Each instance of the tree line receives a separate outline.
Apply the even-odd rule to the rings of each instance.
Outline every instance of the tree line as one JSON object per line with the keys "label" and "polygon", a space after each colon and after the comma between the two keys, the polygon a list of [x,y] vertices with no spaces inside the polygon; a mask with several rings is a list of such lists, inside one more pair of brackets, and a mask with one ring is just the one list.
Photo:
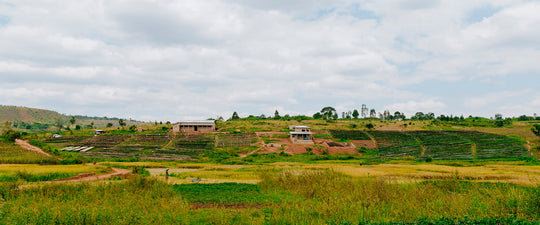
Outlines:
{"label": "tree line", "polygon": [[[233,112],[232,116],[228,120],[259,120],[263,119],[286,120],[299,120],[322,119],[326,120],[351,119],[375,119],[392,121],[417,120],[421,121],[428,120],[435,120],[449,122],[457,122],[470,121],[474,122],[488,120],[494,122],[496,126],[502,126],[510,124],[513,120],[521,121],[540,120],[536,113],[532,116],[523,115],[516,118],[503,118],[501,114],[495,114],[494,118],[473,117],[472,114],[465,118],[463,115],[457,116],[440,114],[442,115],[437,116],[432,112],[418,112],[408,118],[403,112],[397,111],[391,113],[388,109],[378,113],[375,109],[369,109],[364,103],[360,110],[355,109],[338,113],[334,107],[328,106],[322,108],[322,109],[311,116],[301,115],[292,116],[287,114],[281,116],[277,109],[275,111],[273,116],[267,116],[263,114],[259,116],[250,115],[242,119],[237,112]],[[224,118],[220,116],[214,120],[224,121]]]}

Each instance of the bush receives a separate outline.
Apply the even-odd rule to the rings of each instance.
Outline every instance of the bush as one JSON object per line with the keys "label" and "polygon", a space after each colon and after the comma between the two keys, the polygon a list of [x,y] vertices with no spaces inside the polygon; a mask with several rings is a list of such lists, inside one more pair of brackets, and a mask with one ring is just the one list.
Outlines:
{"label": "bush", "polygon": [[17,139],[21,137],[21,133],[17,131],[9,129],[2,134],[2,138],[6,141],[10,142],[14,142],[16,138]]}

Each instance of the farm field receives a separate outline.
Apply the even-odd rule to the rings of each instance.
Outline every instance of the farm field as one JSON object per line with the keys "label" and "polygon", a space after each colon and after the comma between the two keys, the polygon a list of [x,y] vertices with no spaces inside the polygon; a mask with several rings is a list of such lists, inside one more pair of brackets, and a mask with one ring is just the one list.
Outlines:
{"label": "farm field", "polygon": [[25,181],[32,182],[43,181],[47,181],[77,176],[80,174],[89,173],[101,174],[110,172],[111,169],[101,166],[75,165],[47,165],[25,164],[0,164],[0,182],[5,181]]}
{"label": "farm field", "polygon": [[13,164],[22,163],[39,163],[43,164],[56,163],[57,160],[53,158],[34,152],[24,149],[18,145],[13,143],[1,142],[0,140],[0,163],[5,163],[3,164],[9,163]]}
{"label": "farm field", "polygon": [[165,169],[169,168],[169,183],[179,184],[192,183],[194,178],[200,178],[199,183],[224,183],[228,182],[245,183],[260,183],[260,173],[270,171],[274,172],[316,170],[330,170],[358,178],[381,178],[393,183],[410,182],[421,182],[431,180],[441,180],[456,179],[480,182],[495,182],[508,183],[526,186],[533,186],[540,183],[540,165],[529,165],[519,162],[490,162],[479,165],[469,164],[459,164],[448,160],[447,164],[421,163],[412,165],[404,161],[399,163],[372,165],[360,165],[349,163],[323,162],[314,164],[278,162],[261,165],[227,165],[200,163],[181,163],[133,162],[114,162],[104,163],[104,165],[115,167],[145,167],[151,175],[161,179],[165,179]]}
{"label": "farm field", "polygon": [[[57,223],[66,224],[90,223],[111,224],[146,224],[150,223],[171,224],[233,224],[341,224],[366,222],[375,223],[393,222],[443,221],[438,224],[451,224],[456,221],[487,224],[537,224],[540,218],[538,203],[540,199],[538,184],[540,177],[540,166],[520,165],[516,162],[509,162],[476,166],[452,166],[422,163],[417,165],[397,164],[387,164],[363,166],[351,164],[322,164],[276,163],[261,165],[226,165],[199,163],[147,162],[109,162],[108,166],[137,168],[147,166],[149,173],[122,180],[74,184],[49,184],[32,182],[26,183],[0,182],[0,192],[5,200],[0,205],[0,220],[8,223],[49,224]],[[166,180],[164,174],[165,166],[170,169],[170,177]],[[85,167],[65,169],[72,172],[78,169],[86,172]]]}
{"label": "farm field", "polygon": [[[144,133],[111,128],[106,135],[89,136],[87,131],[65,135],[60,138],[52,138],[48,135],[39,135],[30,141],[56,157],[56,162],[76,165],[42,165],[15,145],[3,143],[10,152],[21,151],[22,164],[0,164],[0,194],[5,201],[0,201],[0,223],[15,224],[241,224],[374,224],[395,222],[421,224],[538,224],[540,220],[540,162],[531,156],[526,146],[529,142],[534,146],[537,137],[509,136],[494,132],[489,133],[469,130],[420,129],[430,125],[426,122],[415,122],[405,127],[397,123],[375,123],[376,130],[350,129],[361,126],[368,121],[310,121],[315,138],[315,145],[295,145],[291,143],[286,126],[297,121],[237,122],[218,123],[221,132],[206,134],[188,134],[168,135],[162,126],[146,126]],[[108,175],[120,169],[132,175],[120,176],[102,176],[99,181],[82,179],[67,183],[57,180],[87,174]],[[90,147],[93,149],[75,148],[71,151],[61,150],[69,146]]]}

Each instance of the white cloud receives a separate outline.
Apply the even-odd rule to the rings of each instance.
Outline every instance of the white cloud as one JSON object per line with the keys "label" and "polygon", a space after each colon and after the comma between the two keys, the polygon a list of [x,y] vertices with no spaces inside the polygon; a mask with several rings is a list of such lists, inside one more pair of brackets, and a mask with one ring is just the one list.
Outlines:
{"label": "white cloud", "polygon": [[412,100],[405,102],[395,103],[384,107],[391,112],[399,111],[403,113],[408,117],[412,116],[417,112],[422,112],[427,113],[431,112],[435,113],[440,112],[447,108],[446,104],[438,100],[434,99],[429,99],[421,101]]}
{"label": "white cloud", "polygon": [[[386,106],[395,111],[436,111],[462,107],[453,102],[466,102],[466,107],[490,104],[494,100],[484,91],[463,94],[467,96],[479,95],[484,97],[456,100],[457,96],[441,96],[437,91],[430,91],[429,82],[454,83],[493,80],[503,84],[515,74],[539,74],[540,66],[536,61],[540,56],[540,32],[532,27],[540,27],[539,3],[501,0],[447,1],[408,0],[321,1],[181,1],[110,1],[88,0],[67,2],[57,1],[23,1],[0,6],[0,14],[9,17],[9,23],[0,26],[0,86],[4,99],[0,104],[36,105],[64,112],[113,113],[119,116],[128,115],[140,118],[174,121],[183,118],[204,118],[219,115],[226,117],[234,111],[247,114],[270,114],[278,107],[283,114],[309,114],[328,104],[346,112],[366,102],[380,110]],[[467,20],[470,12],[483,7],[499,8],[491,15],[471,25]],[[38,89],[43,95],[32,93]],[[512,91],[516,87],[504,87]]]}
{"label": "white cloud", "polygon": [[526,90],[510,91],[505,91],[495,92],[483,95],[484,96],[470,98],[465,101],[465,105],[468,107],[475,108],[480,108],[485,106],[489,104],[504,102],[507,98],[517,97],[525,95],[530,93],[533,91],[530,89],[524,89]]}

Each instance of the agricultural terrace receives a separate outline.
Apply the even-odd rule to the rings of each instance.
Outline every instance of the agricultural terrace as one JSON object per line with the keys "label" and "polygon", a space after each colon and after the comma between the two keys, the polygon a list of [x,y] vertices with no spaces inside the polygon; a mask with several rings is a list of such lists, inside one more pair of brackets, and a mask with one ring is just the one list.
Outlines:
{"label": "agricultural terrace", "polygon": [[[288,128],[282,128],[277,131],[243,132],[239,129],[259,130],[255,124],[259,124],[263,127],[278,124],[287,124],[282,121],[257,122],[249,123],[242,123],[233,123],[221,128],[222,132],[210,133],[180,133],[176,134],[166,133],[133,133],[129,134],[113,133],[96,136],[70,136],[59,138],[46,138],[41,141],[60,150],[73,151],[81,151],[82,156],[93,158],[118,158],[140,160],[196,160],[203,156],[213,155],[216,150],[233,148],[237,150],[227,152],[243,156],[256,153],[262,154],[275,153],[297,154],[312,153],[316,154],[331,153],[339,153],[366,157],[373,154],[373,149],[377,156],[385,158],[399,158],[408,157],[413,159],[446,160],[492,159],[503,158],[518,158],[529,157],[532,153],[525,147],[527,143],[517,138],[497,134],[472,131],[432,131],[360,130],[331,129],[313,130],[316,144],[312,146],[292,144],[287,134]],[[249,125],[251,126],[239,128],[239,125]],[[314,123],[320,126],[324,123]],[[295,122],[287,121],[290,125]]]}
{"label": "agricultural terrace", "polygon": [[5,164],[56,164],[57,160],[53,158],[40,154],[36,152],[29,151],[14,143],[4,142],[0,141],[0,163]]}
{"label": "agricultural terrace", "polygon": [[[298,121],[259,121],[250,123],[238,122],[219,124],[222,133],[169,135],[159,128],[159,132],[127,133],[120,130],[96,137],[74,133],[73,137],[32,139],[30,142],[63,159],[98,160],[97,165],[89,164],[68,165],[0,164],[0,224],[206,224],[370,224],[389,223],[440,224],[537,224],[540,220],[540,168],[537,158],[527,157],[528,151],[519,137],[473,131],[451,131],[436,129],[432,131],[407,130],[418,125],[429,127],[429,123],[412,122],[407,126],[397,123],[374,123],[377,130],[351,129],[361,127],[362,121],[344,122],[317,121],[303,123],[314,128],[316,143],[309,152],[289,155],[287,149],[307,146],[288,144],[287,125]],[[132,177],[109,177],[104,180],[68,184],[49,181],[90,173],[99,174],[110,174],[114,167],[132,170]],[[355,154],[333,154],[329,151],[316,151],[333,148],[326,144],[349,146],[359,143],[373,143],[373,146],[341,147],[357,150]],[[91,146],[95,147],[85,152],[57,151],[70,146]],[[275,145],[276,152],[264,154],[260,151],[268,145]],[[10,152],[17,147],[6,143]],[[282,122],[285,126],[269,128]]]}

